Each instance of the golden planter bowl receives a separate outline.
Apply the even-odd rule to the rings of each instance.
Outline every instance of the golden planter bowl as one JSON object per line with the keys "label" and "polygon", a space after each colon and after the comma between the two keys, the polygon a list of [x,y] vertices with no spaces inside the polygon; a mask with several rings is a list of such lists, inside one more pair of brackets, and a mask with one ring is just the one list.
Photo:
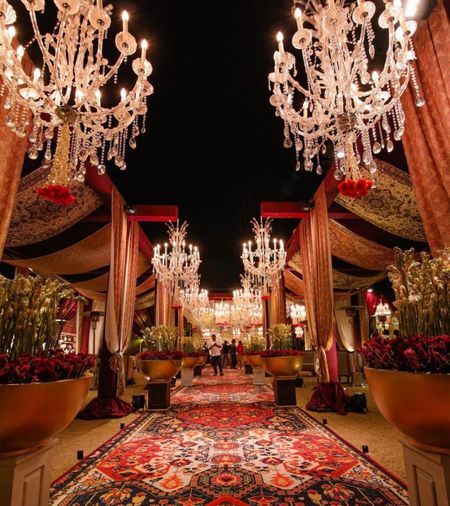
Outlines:
{"label": "golden planter bowl", "polygon": [[241,360],[243,365],[249,364],[249,360],[247,355],[246,354],[242,354],[241,356],[240,354]]}
{"label": "golden planter bowl", "polygon": [[139,360],[138,365],[139,371],[143,374],[147,381],[166,382],[170,381],[177,374],[181,367],[181,360],[176,360],[169,359],[165,360]]}
{"label": "golden planter bowl", "polygon": [[253,367],[263,367],[263,363],[262,360],[261,355],[247,355],[248,363]]}
{"label": "golden planter bowl", "polygon": [[202,367],[206,365],[207,359],[208,358],[207,355],[201,355],[203,356],[199,357],[199,361],[197,365],[202,366]]}
{"label": "golden planter bowl", "polygon": [[183,357],[181,361],[181,368],[184,369],[192,369],[197,366],[202,358],[203,357]]}
{"label": "golden planter bowl", "polygon": [[386,370],[365,367],[365,373],[373,399],[382,415],[401,432],[410,439],[413,444],[423,448],[446,453],[450,453],[450,374],[428,374]]}
{"label": "golden planter bowl", "polygon": [[45,445],[57,434],[67,427],[73,420],[82,407],[87,396],[91,379],[91,374],[80,378],[40,383],[0,385],[0,455],[4,456],[9,455],[24,453]]}
{"label": "golden planter bowl", "polygon": [[274,357],[261,357],[265,370],[271,375],[275,377],[296,377],[301,369],[303,364],[303,354],[299,355],[294,355]]}

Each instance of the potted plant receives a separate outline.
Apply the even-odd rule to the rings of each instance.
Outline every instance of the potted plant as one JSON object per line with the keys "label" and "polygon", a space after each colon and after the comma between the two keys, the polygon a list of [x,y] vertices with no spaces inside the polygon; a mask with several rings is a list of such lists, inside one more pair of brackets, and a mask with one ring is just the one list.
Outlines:
{"label": "potted plant", "polygon": [[58,349],[61,326],[57,320],[59,308],[64,300],[76,298],[75,293],[68,284],[49,278],[45,280],[38,276],[18,276],[12,280],[0,276],[0,452],[3,456],[30,452],[45,445],[58,433],[68,426],[81,408],[88,392],[91,378],[89,371],[94,365],[95,357],[74,353],[65,353]]}
{"label": "potted plant", "polygon": [[261,354],[265,347],[265,341],[264,337],[256,335],[251,335],[249,344],[246,347],[244,354],[245,359],[244,360],[253,367],[264,367],[261,359]]}
{"label": "potted plant", "polygon": [[290,325],[284,324],[277,324],[269,327],[269,335],[270,349],[261,353],[262,362],[266,371],[274,377],[296,377],[301,369],[303,361],[303,354],[301,351],[292,349],[292,342],[291,329]]}
{"label": "potted plant", "polygon": [[388,274],[396,296],[395,305],[399,322],[400,337],[392,339],[386,338],[374,338],[367,342],[362,349],[366,364],[365,371],[371,393],[381,413],[416,446],[433,451],[450,453],[450,322],[449,301],[450,265],[450,247],[434,258],[423,252],[418,260],[413,250],[403,252],[396,248],[395,263],[388,268]]}
{"label": "potted plant", "polygon": [[162,325],[148,327],[142,330],[145,351],[138,354],[138,369],[149,382],[170,382],[173,377],[177,374],[181,366],[182,353],[176,350],[177,331],[176,328]]}
{"label": "potted plant", "polygon": [[183,356],[181,365],[181,369],[192,369],[201,363],[206,362],[206,353],[203,351],[202,340],[197,337],[190,336],[186,336],[181,339],[181,349]]}

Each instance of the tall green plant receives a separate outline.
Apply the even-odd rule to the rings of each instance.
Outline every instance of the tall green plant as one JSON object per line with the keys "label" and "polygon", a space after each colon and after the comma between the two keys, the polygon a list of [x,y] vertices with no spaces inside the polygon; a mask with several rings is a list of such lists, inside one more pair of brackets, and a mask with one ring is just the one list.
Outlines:
{"label": "tall green plant", "polygon": [[275,324],[269,328],[268,333],[269,331],[270,345],[270,349],[275,350],[287,350],[292,348],[292,338],[291,329],[290,325],[284,324]]}
{"label": "tall green plant", "polygon": [[202,352],[203,350],[204,339],[200,336],[184,336],[181,340],[181,350],[185,353]]}
{"label": "tall green plant", "polygon": [[145,348],[149,351],[169,352],[176,350],[177,340],[177,329],[174,327],[160,325],[156,326],[148,327],[141,331],[142,335],[145,340]]}
{"label": "tall green plant", "polygon": [[403,337],[424,336],[434,336],[446,334],[450,334],[449,290],[450,286],[450,248],[446,248],[436,257],[432,258],[426,253],[421,253],[419,260],[413,249],[405,251],[395,248],[395,264],[388,266],[388,275],[395,293],[396,298],[394,305],[396,306],[400,332]]}
{"label": "tall green plant", "polygon": [[246,345],[246,350],[249,351],[256,352],[265,350],[266,345],[265,338],[262,336],[255,335],[251,335],[250,338],[248,345]]}
{"label": "tall green plant", "polygon": [[61,327],[57,321],[58,309],[64,299],[77,299],[75,292],[71,289],[69,284],[50,278],[44,280],[38,276],[31,276],[25,277],[20,275],[11,280],[0,275],[0,353],[9,354],[12,360],[23,354],[35,356],[44,351],[52,350],[57,348]]}

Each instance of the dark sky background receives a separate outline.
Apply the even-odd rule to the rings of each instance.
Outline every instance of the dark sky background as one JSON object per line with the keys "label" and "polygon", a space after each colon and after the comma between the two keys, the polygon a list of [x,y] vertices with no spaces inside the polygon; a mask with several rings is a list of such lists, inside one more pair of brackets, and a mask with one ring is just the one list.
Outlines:
{"label": "dark sky background", "polygon": [[[209,289],[229,289],[239,285],[241,242],[252,237],[249,219],[259,215],[260,202],[266,200],[300,201],[310,197],[314,193],[318,177],[295,173],[295,151],[283,149],[282,121],[274,116],[274,109],[269,103],[267,76],[272,70],[277,30],[282,29],[287,35],[295,30],[290,0],[270,1],[237,0],[226,2],[168,2],[156,0],[117,2],[117,15],[124,7],[130,12],[130,30],[139,38],[146,36],[150,41],[149,58],[154,68],[150,80],[156,91],[149,101],[148,132],[138,138],[138,148],[127,153],[127,171],[122,173],[114,169],[109,172],[129,203],[178,204],[181,219],[189,222],[189,240],[200,247],[203,262],[201,268],[202,284]],[[274,225],[274,234],[287,241],[296,224],[296,220],[278,221]],[[153,243],[165,241],[165,227],[161,225],[143,225]]]}

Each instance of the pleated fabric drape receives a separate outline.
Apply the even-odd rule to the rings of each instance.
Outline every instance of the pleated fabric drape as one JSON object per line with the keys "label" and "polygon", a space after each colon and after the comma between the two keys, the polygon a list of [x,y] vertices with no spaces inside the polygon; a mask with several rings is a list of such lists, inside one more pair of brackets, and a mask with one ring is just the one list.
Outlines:
{"label": "pleated fabric drape", "polygon": [[317,354],[318,366],[318,374],[320,382],[325,383],[331,382],[327,361],[326,351],[331,349],[333,342],[333,287],[331,255],[328,226],[328,211],[324,186],[322,184],[315,194],[314,207],[309,216],[300,223],[300,250],[302,261],[305,292],[305,298],[308,326],[311,342]]}
{"label": "pleated fabric drape", "polygon": [[23,163],[28,144],[28,140],[27,136],[21,138],[15,135],[12,131],[6,124],[6,119],[10,111],[3,107],[6,97],[6,93],[0,100],[0,206],[0,258],[2,257],[14,208],[20,181]]}
{"label": "pleated fabric drape", "polygon": [[339,347],[344,350],[352,352],[357,348],[356,338],[354,328],[354,316],[347,313],[347,312],[343,307],[351,305],[351,298],[348,294],[344,296],[336,297],[334,302],[335,306],[335,318],[337,330],[336,337]]}
{"label": "pleated fabric drape", "polygon": [[369,314],[367,306],[366,301],[365,291],[361,290],[357,294],[357,304],[363,308],[359,310],[359,315],[360,335],[361,343],[364,343],[369,338],[370,326],[370,321]]}
{"label": "pleated fabric drape", "polygon": [[406,118],[406,125],[403,143],[413,187],[429,245],[434,255],[444,247],[450,245],[450,130],[449,126],[450,108],[450,68],[448,54],[450,43],[450,25],[448,15],[442,0],[439,0],[436,8],[428,19],[420,21],[414,40],[417,57],[417,79],[426,102],[423,107],[416,107],[414,101],[415,97],[410,87],[404,94],[402,102]]}
{"label": "pleated fabric drape", "polygon": [[128,222],[124,207],[123,199],[117,190],[113,186],[112,195],[112,219],[111,260],[107,299],[106,304],[105,335],[106,344],[111,356],[109,361],[111,369],[118,374],[117,394],[121,395],[125,387],[125,376],[123,354],[130,343],[136,295],[136,286],[139,240],[139,226],[137,222]]}
{"label": "pleated fabric drape", "polygon": [[286,324],[286,308],[285,287],[284,278],[282,274],[274,280],[269,301],[269,322],[270,326],[277,324]]}

